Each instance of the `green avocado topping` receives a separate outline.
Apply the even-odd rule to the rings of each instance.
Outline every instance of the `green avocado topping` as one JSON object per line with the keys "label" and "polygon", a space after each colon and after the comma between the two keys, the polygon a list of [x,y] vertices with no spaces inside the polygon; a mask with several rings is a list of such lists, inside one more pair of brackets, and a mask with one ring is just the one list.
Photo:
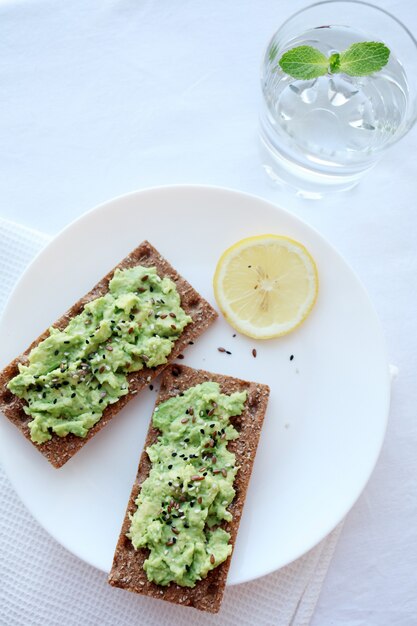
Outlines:
{"label": "green avocado topping", "polygon": [[186,325],[193,320],[181,309],[180,298],[174,282],[167,277],[161,278],[153,267],[136,266],[131,268],[115,271],[106,294],[87,303],[80,314],[72,318],[64,331],[51,326],[50,336],[37,345],[29,354],[29,365],[19,365],[19,373],[8,383],[8,388],[12,393],[26,401],[25,413],[33,418],[29,425],[31,440],[41,444],[51,439],[53,433],[63,438],[70,433],[84,438],[90,429],[99,421],[105,408],[128,393],[128,374],[146,367],[155,367],[166,362],[175,342]]}
{"label": "green avocado topping", "polygon": [[192,587],[231,554],[230,534],[218,525],[232,520],[232,513],[227,510],[235,495],[233,484],[238,468],[235,462],[235,455],[227,449],[227,442],[238,437],[238,433],[231,423],[229,417],[241,415],[247,396],[246,391],[228,395],[221,393],[219,383],[206,382],[190,388],[182,394],[171,398],[156,407],[153,416],[153,426],[161,431],[157,441],[146,450],[152,466],[136,500],[137,509],[131,517],[131,525],[127,534],[135,549],[148,548],[150,552],[143,566],[149,580],[161,585],[169,585],[172,581],[182,586]]}

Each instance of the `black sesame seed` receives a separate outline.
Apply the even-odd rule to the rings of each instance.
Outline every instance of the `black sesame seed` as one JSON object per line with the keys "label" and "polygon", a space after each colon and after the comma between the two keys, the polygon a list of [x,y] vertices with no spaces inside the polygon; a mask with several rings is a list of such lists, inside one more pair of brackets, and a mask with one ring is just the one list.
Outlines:
{"label": "black sesame seed", "polygon": [[294,358],[294,356],[292,353],[290,356],[290,360],[291,362]]}
{"label": "black sesame seed", "polygon": [[176,457],[177,456],[177,452],[173,452],[172,455],[172,457]]}
{"label": "black sesame seed", "polygon": [[172,464],[169,464],[168,467],[169,470],[171,470],[173,466]]}
{"label": "black sesame seed", "polygon": [[152,391],[154,387],[153,386],[151,383],[149,386],[150,391],[151,390]]}
{"label": "black sesame seed", "polygon": [[190,501],[190,507],[194,507],[195,501]]}
{"label": "black sesame seed", "polygon": [[184,441],[186,443],[187,443],[191,440],[189,438],[185,438]]}
{"label": "black sesame seed", "polygon": [[230,355],[233,353],[230,351],[226,350],[226,354]]}
{"label": "black sesame seed", "polygon": [[200,430],[200,433],[204,435],[205,433],[204,429],[202,427]]}
{"label": "black sesame seed", "polygon": [[77,395],[76,394],[74,391],[71,395],[71,398],[73,398]]}
{"label": "black sesame seed", "polygon": [[59,350],[55,350],[54,353],[54,355],[58,355],[59,354]]}
{"label": "black sesame seed", "polygon": [[57,399],[56,398],[53,400],[53,404],[56,404],[57,403]]}
{"label": "black sesame seed", "polygon": [[172,481],[169,481],[168,484],[170,486],[172,486]]}

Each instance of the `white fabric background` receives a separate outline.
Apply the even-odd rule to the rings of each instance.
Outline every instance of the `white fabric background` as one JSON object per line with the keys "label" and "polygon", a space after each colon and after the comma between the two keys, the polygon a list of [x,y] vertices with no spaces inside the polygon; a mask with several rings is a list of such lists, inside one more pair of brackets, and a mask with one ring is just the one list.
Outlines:
{"label": "white fabric background", "polygon": [[[364,281],[385,327],[391,363],[398,365],[401,373],[393,388],[392,408],[386,441],[375,473],[347,520],[313,619],[313,626],[332,624],[365,625],[414,625],[417,620],[417,488],[416,362],[417,246],[416,169],[417,130],[411,131],[353,193],[310,204],[283,194],[268,182],[259,165],[256,140],[260,57],[269,37],[287,15],[307,3],[297,0],[274,1],[168,0],[0,0],[0,215],[53,234],[90,207],[113,196],[146,186],[180,182],[213,183],[256,193],[290,209],[317,228],[339,249]],[[417,5],[411,0],[377,2],[398,15],[417,34]],[[51,583],[41,593],[42,604],[56,610],[56,623],[60,623],[55,581],[65,585],[51,564]],[[99,615],[93,597],[84,615]],[[74,577],[75,559],[68,570]],[[32,584],[26,579],[23,594]],[[29,536],[26,549],[34,549]]]}

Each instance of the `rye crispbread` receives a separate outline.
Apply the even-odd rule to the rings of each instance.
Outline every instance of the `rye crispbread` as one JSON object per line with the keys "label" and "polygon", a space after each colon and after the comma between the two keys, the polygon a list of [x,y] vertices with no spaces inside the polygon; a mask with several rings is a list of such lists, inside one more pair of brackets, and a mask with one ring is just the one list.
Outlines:
{"label": "rye crispbread", "polygon": [[146,368],[128,375],[129,393],[119,399],[116,403],[108,405],[104,411],[101,418],[89,431],[85,439],[71,434],[62,438],[54,434],[51,440],[39,445],[31,441],[28,425],[32,418],[24,413],[25,401],[12,394],[7,388],[7,384],[18,372],[18,363],[28,363],[28,355],[31,350],[49,335],[49,329],[42,333],[27,349],[0,372],[0,409],[14,425],[18,427],[24,435],[46,458],[55,467],[60,468],[77,452],[121,410],[123,406],[148,384],[183,351],[187,348],[190,342],[195,341],[216,318],[217,314],[210,304],[169,264],[149,242],[144,241],[115,267],[84,296],[79,300],[61,317],[53,324],[56,328],[65,329],[71,318],[80,313],[86,303],[108,292],[108,284],[117,268],[123,269],[139,265],[150,267],[154,266],[160,276],[167,276],[175,282],[181,299],[181,306],[194,320],[187,325],[174,345],[167,364],[161,365],[155,368]]}
{"label": "rye crispbread", "polygon": [[[140,490],[141,485],[149,474],[151,464],[145,449],[154,443],[160,432],[153,427],[151,422],[141,457],[137,474],[130,497],[116,549],[112,568],[108,580],[111,585],[152,597],[166,600],[184,606],[191,606],[204,611],[215,613],[219,611],[225,588],[231,557],[214,569],[210,571],[205,579],[197,582],[194,588],[182,587],[174,583],[164,587],[149,581],[143,568],[143,564],[148,555],[148,550],[143,549],[135,550],[130,540],[126,536],[130,526],[129,515],[134,513],[136,509],[135,501]],[[236,454],[236,463],[239,467],[234,483],[236,495],[229,508],[233,516],[232,522],[221,524],[231,535],[231,544],[234,546],[260,435],[269,395],[269,386],[174,364],[165,370],[156,404],[157,405],[195,385],[207,381],[218,382],[223,393],[247,390],[248,395],[243,414],[230,419],[239,432],[239,439],[228,442],[228,449]]]}

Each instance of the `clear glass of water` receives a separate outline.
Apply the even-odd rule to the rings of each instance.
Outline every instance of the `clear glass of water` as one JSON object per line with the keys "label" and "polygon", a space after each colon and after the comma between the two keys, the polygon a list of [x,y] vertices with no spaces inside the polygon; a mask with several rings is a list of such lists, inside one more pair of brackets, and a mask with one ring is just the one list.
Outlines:
{"label": "clear glass of water", "polygon": [[[344,191],[356,185],[365,172],[372,168],[388,148],[410,130],[416,120],[417,108],[417,43],[410,31],[394,16],[367,2],[329,0],[309,6],[289,18],[274,35],[267,48],[263,62],[261,80],[263,99],[260,120],[261,155],[263,167],[275,183],[289,188],[302,197],[319,198],[329,191]],[[391,52],[388,64],[378,72],[364,77],[352,77],[342,74],[328,74],[312,80],[298,80],[284,73],[279,66],[278,62],[283,53],[292,48],[303,45],[313,46],[328,56],[333,53],[346,50],[352,43],[377,40],[386,44]]]}

